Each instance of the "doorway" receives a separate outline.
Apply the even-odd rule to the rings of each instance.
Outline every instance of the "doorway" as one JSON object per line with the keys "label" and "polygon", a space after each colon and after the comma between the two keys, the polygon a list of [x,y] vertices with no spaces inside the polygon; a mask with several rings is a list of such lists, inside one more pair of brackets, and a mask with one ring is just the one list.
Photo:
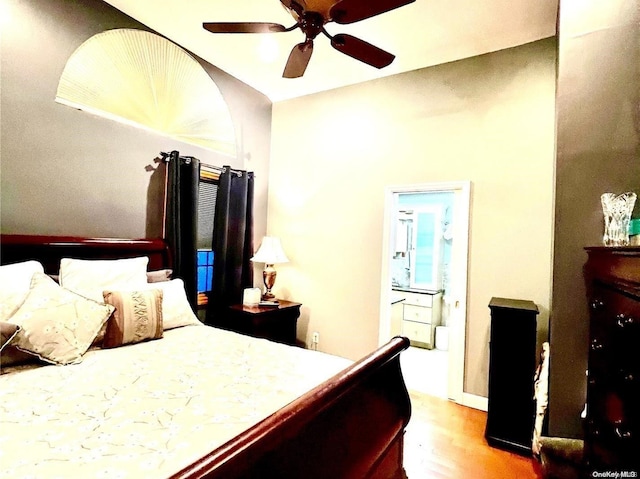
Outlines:
{"label": "doorway", "polygon": [[453,182],[390,186],[385,189],[385,204],[382,253],[379,337],[380,345],[399,334],[410,337],[412,347],[403,353],[401,362],[408,386],[463,404],[467,289],[467,276],[471,182]]}

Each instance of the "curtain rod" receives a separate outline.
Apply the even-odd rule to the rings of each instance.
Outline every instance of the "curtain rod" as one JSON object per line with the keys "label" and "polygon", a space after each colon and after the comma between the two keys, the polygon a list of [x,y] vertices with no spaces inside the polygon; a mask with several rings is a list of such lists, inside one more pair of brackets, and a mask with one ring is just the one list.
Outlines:
{"label": "curtain rod", "polygon": [[[201,162],[200,165],[205,168],[223,172],[224,172],[226,168],[217,166],[204,163]],[[164,152],[160,152],[163,161],[167,161],[171,154]],[[243,171],[235,169],[229,167],[229,170],[239,176],[242,176]],[[191,156],[184,156],[180,155],[179,158],[185,160],[193,160],[198,158]]]}

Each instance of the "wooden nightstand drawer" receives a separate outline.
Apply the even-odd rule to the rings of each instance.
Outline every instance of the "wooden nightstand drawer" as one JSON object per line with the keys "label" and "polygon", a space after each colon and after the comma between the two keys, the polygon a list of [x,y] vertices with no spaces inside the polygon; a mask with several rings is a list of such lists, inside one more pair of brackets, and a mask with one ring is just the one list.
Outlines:
{"label": "wooden nightstand drawer", "polygon": [[245,306],[240,304],[230,306],[225,317],[218,318],[218,320],[211,325],[243,334],[266,339],[291,345],[296,345],[297,320],[300,314],[301,304],[280,299],[278,307]]}
{"label": "wooden nightstand drawer", "polygon": [[432,319],[433,309],[421,306],[417,306],[409,304],[404,304],[403,318],[404,320],[422,323],[432,323]]}

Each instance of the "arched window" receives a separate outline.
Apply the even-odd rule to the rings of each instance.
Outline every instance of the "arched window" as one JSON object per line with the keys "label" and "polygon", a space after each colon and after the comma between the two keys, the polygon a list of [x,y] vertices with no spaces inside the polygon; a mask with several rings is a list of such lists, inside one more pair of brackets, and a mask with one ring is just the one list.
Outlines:
{"label": "arched window", "polygon": [[235,136],[231,119],[227,106],[215,83],[198,62],[185,51],[173,43],[153,33],[134,29],[114,29],[95,35],[81,45],[68,60],[59,82],[56,98],[57,102],[107,118],[150,130],[230,156],[236,156]]}

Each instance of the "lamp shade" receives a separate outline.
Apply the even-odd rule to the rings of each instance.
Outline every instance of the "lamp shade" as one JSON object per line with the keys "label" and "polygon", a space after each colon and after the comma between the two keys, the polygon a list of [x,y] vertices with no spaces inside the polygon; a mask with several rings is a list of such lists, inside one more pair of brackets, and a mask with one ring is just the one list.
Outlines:
{"label": "lamp shade", "polygon": [[265,236],[258,250],[251,259],[251,261],[269,264],[284,263],[289,261],[282,248],[279,238]]}

